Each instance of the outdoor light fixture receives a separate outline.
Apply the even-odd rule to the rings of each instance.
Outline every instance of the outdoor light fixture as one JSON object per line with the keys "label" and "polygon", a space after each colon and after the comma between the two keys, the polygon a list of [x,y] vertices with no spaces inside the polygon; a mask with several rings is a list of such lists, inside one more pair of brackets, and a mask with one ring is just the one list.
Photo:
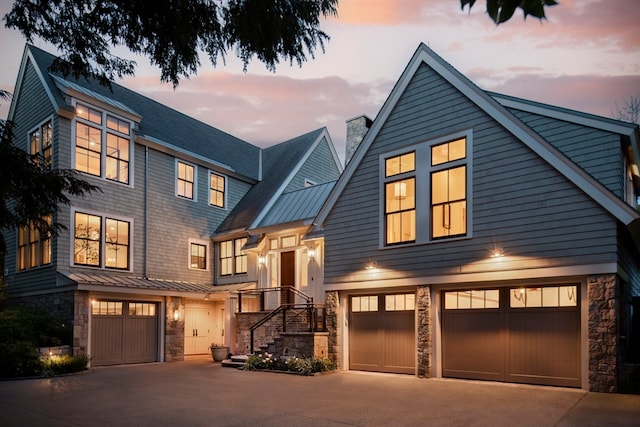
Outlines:
{"label": "outdoor light fixture", "polygon": [[178,321],[180,317],[180,315],[179,310],[175,309],[173,315],[174,321]]}
{"label": "outdoor light fixture", "polygon": [[497,258],[504,257],[504,251],[500,249],[496,249],[491,253],[490,257],[493,258]]}
{"label": "outdoor light fixture", "polygon": [[258,261],[259,265],[265,265],[266,261],[266,257],[262,256],[258,256]]}
{"label": "outdoor light fixture", "polygon": [[377,263],[375,261],[371,261],[369,262],[368,262],[366,266],[365,265],[366,270],[370,270],[370,271],[378,269],[377,268]]}
{"label": "outdoor light fixture", "polygon": [[316,253],[315,249],[309,249],[308,252],[308,257],[311,258],[315,258]]}
{"label": "outdoor light fixture", "polygon": [[210,294],[208,293],[206,293],[204,297],[204,300],[208,301],[210,298]]}

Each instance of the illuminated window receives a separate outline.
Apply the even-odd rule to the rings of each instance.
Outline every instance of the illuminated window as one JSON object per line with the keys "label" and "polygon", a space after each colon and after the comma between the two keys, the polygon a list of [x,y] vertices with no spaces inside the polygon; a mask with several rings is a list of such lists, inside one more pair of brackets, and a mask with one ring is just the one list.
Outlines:
{"label": "illuminated window", "polygon": [[[18,240],[17,263],[17,268],[20,271],[45,265],[51,264],[51,237],[50,233],[43,236],[38,225],[32,220],[28,226],[18,227]],[[51,216],[47,216],[42,219],[50,228],[51,224]]]}
{"label": "illuminated window", "polygon": [[577,306],[577,285],[569,285],[567,286],[552,286],[540,287],[514,288],[510,289],[510,308],[516,308],[543,307],[566,307]]}
{"label": "illuminated window", "polygon": [[466,143],[464,138],[458,140],[433,146],[431,150],[431,163],[432,167],[431,178],[431,238],[438,238],[465,235],[467,228],[466,212],[467,208],[466,197],[466,165],[458,165],[460,160],[466,159]]}
{"label": "illuminated window", "polygon": [[93,301],[91,305],[92,307],[92,315],[111,316],[122,316],[123,312],[123,302],[119,301]]}
{"label": "illuminated window", "polygon": [[210,192],[209,203],[214,206],[224,208],[225,194],[225,180],[223,176],[218,175],[214,173],[210,173]]}
{"label": "illuminated window", "polygon": [[74,218],[74,265],[97,267],[104,267],[110,269],[128,270],[130,266],[130,222],[81,212],[76,212]]}
{"label": "illuminated window", "polygon": [[194,166],[177,160],[177,187],[176,191],[178,196],[189,199],[194,199],[195,168]]}
{"label": "illuminated window", "polygon": [[53,138],[52,121],[48,120],[33,131],[29,133],[29,147],[30,153],[35,162],[39,164],[42,162],[43,167],[48,170],[51,166],[52,158]]}
{"label": "illuminated window", "polygon": [[378,298],[377,294],[372,296],[351,296],[351,312],[374,312],[378,311]]}
{"label": "illuminated window", "polygon": [[246,243],[247,238],[242,238],[220,242],[220,274],[223,275],[242,274],[247,273],[247,253],[242,249]]}
{"label": "illuminated window", "polygon": [[478,290],[454,291],[447,291],[444,293],[445,305],[445,309],[482,309],[499,308],[499,290],[495,289],[486,290],[480,289]]}
{"label": "illuminated window", "polygon": [[128,305],[128,312],[129,316],[152,317],[156,315],[156,304],[152,303],[134,303],[130,302]]}
{"label": "illuminated window", "polygon": [[203,244],[194,243],[190,243],[190,268],[195,269],[207,270],[207,246]]}
{"label": "illuminated window", "polygon": [[385,181],[385,244],[390,245],[400,243],[412,242],[416,240],[416,190],[415,186],[416,180],[415,176],[406,176],[415,172],[415,153],[411,152],[385,159],[385,178],[401,176],[405,178]]}
{"label": "illuminated window", "polygon": [[130,177],[130,149],[131,141],[130,123],[86,105],[78,104],[76,108],[75,131],[75,169],[88,174],[129,185]]}
{"label": "illuminated window", "polygon": [[415,294],[398,294],[396,295],[385,295],[385,311],[396,311],[415,310]]}

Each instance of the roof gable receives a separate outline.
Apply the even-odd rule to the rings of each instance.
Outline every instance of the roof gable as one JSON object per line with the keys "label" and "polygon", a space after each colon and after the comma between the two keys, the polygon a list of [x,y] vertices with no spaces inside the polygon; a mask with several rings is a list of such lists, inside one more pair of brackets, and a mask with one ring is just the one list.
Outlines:
{"label": "roof gable", "polygon": [[441,58],[425,45],[421,44],[416,51],[386,100],[368,132],[351,159],[315,221],[322,226],[329,214],[371,146],[395,108],[403,94],[421,66],[425,64],[517,138],[614,216],[627,225],[640,218],[640,214],[631,207],[613,195],[596,180],[581,169],[561,153],[547,141],[527,126],[487,93],[483,91]]}

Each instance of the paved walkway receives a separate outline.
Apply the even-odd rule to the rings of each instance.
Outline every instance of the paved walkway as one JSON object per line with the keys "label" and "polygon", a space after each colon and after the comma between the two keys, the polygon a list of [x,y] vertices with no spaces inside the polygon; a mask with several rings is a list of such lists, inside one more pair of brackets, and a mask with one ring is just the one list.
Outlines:
{"label": "paved walkway", "polygon": [[579,390],[470,381],[421,379],[411,376],[349,372],[341,372],[313,377],[257,372],[247,372],[223,367],[207,358],[195,358],[182,362],[99,368],[84,374],[48,379],[0,381],[0,425],[5,426],[348,426],[587,426],[640,426],[640,396],[632,395],[588,393]]}

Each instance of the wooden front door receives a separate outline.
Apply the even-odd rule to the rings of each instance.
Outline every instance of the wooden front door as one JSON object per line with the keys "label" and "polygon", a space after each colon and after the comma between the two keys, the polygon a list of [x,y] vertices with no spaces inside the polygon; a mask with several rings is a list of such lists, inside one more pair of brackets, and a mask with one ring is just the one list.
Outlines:
{"label": "wooden front door", "polygon": [[295,285],[295,251],[290,251],[281,253],[281,285],[282,289],[281,294],[281,304],[295,304],[295,296],[291,290]]}

